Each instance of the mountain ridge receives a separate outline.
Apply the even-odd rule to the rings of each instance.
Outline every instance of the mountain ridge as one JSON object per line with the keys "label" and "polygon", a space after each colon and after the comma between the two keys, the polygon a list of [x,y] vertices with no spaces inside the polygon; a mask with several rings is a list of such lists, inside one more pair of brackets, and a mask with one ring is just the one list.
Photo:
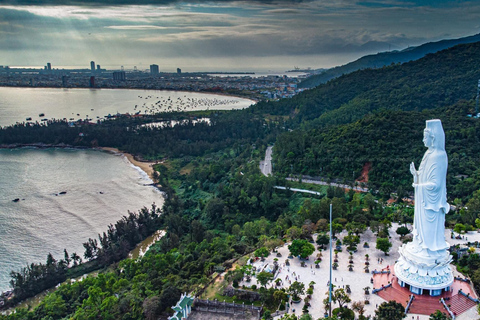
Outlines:
{"label": "mountain ridge", "polygon": [[409,47],[402,50],[389,51],[365,56],[344,65],[332,68],[320,74],[312,76],[306,79],[299,84],[299,88],[312,88],[327,82],[344,74],[347,74],[361,69],[370,68],[378,68],[392,64],[409,62],[410,61],[419,59],[430,53],[434,53],[446,49],[450,48],[456,45],[476,42],[480,41],[480,34],[475,34],[475,35],[454,39],[447,39],[434,42],[430,42],[414,47]]}

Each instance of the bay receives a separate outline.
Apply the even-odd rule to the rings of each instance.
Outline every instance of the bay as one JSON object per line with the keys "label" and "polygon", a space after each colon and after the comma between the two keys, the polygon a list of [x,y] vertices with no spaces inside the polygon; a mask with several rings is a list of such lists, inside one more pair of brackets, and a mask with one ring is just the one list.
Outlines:
{"label": "bay", "polygon": [[131,113],[150,114],[157,112],[207,110],[222,110],[243,109],[254,103],[252,100],[229,96],[192,92],[153,90],[119,89],[71,89],[49,88],[28,88],[0,87],[0,126],[6,126],[27,121],[26,118],[31,118],[31,122],[39,122],[43,119],[65,119],[74,121],[87,118],[93,121],[103,119],[108,115]]}
{"label": "bay", "polygon": [[[63,258],[63,250],[83,256],[84,249],[82,244],[90,237],[95,238],[106,230],[107,226],[127,214],[127,210],[136,211],[144,206],[148,207],[154,202],[160,207],[164,201],[159,190],[147,185],[152,182],[144,172],[130,164],[125,157],[94,150],[62,149],[23,149],[0,150],[0,291],[9,289],[10,270],[18,270],[28,263],[45,263],[49,251],[57,259]],[[33,123],[45,119],[84,119],[88,117],[94,121],[102,119],[109,114],[139,113],[143,114],[162,111],[193,110],[222,110],[241,109],[249,106],[255,101],[234,97],[192,92],[116,89],[77,89],[0,87],[0,127],[26,121],[29,117]],[[11,201],[18,198],[18,202]]]}
{"label": "bay", "polygon": [[[149,184],[153,183],[145,173],[133,165],[123,156],[95,150],[61,149],[0,149],[0,292],[9,288],[9,272],[25,267],[27,263],[38,262],[45,263],[47,254],[52,253],[56,259],[62,259],[64,247],[70,254],[74,252],[83,257],[83,244],[89,237],[96,238],[98,233],[106,231],[108,225],[115,222],[130,211],[137,211],[144,206],[150,207],[154,202],[160,207],[163,203],[162,193]],[[11,201],[18,198],[18,202]]]}

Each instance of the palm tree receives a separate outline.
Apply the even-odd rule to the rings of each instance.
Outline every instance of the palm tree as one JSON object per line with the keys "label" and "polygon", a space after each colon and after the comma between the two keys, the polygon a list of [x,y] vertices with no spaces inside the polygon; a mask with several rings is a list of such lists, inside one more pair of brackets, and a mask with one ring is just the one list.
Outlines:
{"label": "palm tree", "polygon": [[352,303],[352,310],[356,311],[359,314],[360,318],[362,317],[365,312],[365,305],[364,303],[360,301],[357,301]]}
{"label": "palm tree", "polygon": [[76,266],[80,263],[77,262],[80,262],[81,264],[82,260],[81,257],[76,254],[76,252],[75,252],[71,254],[71,259],[73,260],[74,266]]}

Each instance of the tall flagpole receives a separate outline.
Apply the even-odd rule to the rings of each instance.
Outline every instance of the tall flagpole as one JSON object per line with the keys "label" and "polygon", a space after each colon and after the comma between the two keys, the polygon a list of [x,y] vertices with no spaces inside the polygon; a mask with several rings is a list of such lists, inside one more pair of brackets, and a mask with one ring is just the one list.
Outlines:
{"label": "tall flagpole", "polygon": [[330,204],[330,240],[330,260],[329,287],[329,316],[331,319],[332,315],[332,310],[331,306],[332,298],[332,204]]}

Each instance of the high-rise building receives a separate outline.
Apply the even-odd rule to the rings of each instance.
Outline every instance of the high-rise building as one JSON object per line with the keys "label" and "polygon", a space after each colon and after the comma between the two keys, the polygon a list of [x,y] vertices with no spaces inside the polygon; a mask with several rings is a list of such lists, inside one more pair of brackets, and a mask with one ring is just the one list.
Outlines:
{"label": "high-rise building", "polygon": [[49,61],[47,64],[47,71],[49,71],[50,73],[51,69],[51,64]]}
{"label": "high-rise building", "polygon": [[118,81],[124,81],[126,80],[126,76],[125,71],[117,71],[113,72],[113,80]]}
{"label": "high-rise building", "polygon": [[153,65],[150,65],[150,73],[154,75],[157,74],[159,74],[159,66],[155,64],[151,64]]}
{"label": "high-rise building", "polygon": [[100,72],[101,71],[101,67],[98,63],[96,68],[97,72]]}
{"label": "high-rise building", "polygon": [[181,74],[182,72],[183,71],[179,68],[177,68],[177,74]]}
{"label": "high-rise building", "polygon": [[93,61],[90,62],[91,70],[93,73],[95,70],[95,62]]}

